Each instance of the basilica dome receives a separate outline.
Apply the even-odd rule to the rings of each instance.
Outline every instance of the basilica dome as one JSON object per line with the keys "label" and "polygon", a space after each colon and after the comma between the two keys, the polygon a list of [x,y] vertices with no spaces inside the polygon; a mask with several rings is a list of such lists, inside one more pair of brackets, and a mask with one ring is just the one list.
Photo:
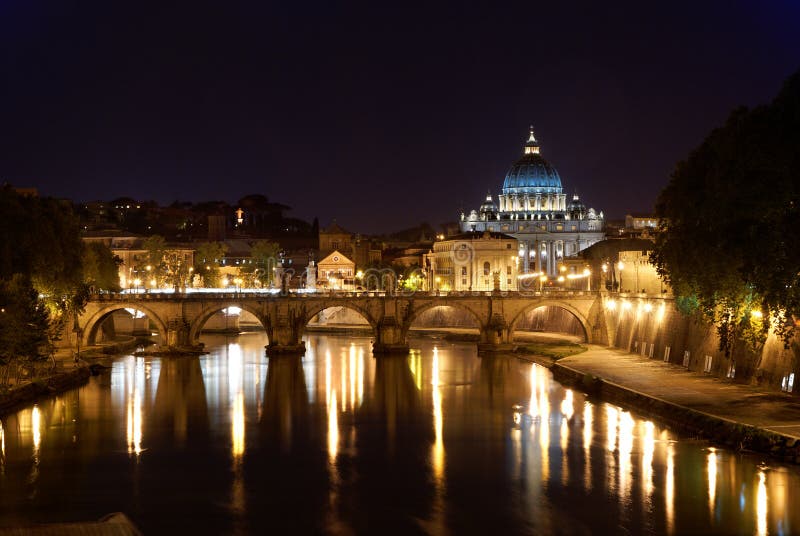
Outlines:
{"label": "basilica dome", "polygon": [[562,193],[561,179],[555,168],[540,155],[539,146],[532,129],[529,138],[525,145],[523,156],[510,168],[506,175],[502,190],[504,194],[537,194]]}

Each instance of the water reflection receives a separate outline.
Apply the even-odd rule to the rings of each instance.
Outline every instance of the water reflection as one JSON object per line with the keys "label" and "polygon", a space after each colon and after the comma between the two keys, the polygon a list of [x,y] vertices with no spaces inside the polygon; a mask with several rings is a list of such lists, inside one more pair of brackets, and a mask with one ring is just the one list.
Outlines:
{"label": "water reflection", "polygon": [[114,361],[111,374],[92,379],[85,387],[5,416],[0,421],[0,526],[33,520],[94,519],[108,512],[125,510],[146,533],[185,530],[216,533],[365,533],[379,530],[402,533],[667,533],[793,533],[800,518],[789,497],[800,493],[797,467],[757,465],[758,460],[677,437],[658,423],[556,384],[547,369],[504,355],[477,357],[473,346],[428,339],[416,339],[408,356],[373,358],[369,338],[308,336],[306,356],[265,358],[263,336],[245,335],[235,338],[205,338],[211,353],[197,358],[163,359],[126,357]]}

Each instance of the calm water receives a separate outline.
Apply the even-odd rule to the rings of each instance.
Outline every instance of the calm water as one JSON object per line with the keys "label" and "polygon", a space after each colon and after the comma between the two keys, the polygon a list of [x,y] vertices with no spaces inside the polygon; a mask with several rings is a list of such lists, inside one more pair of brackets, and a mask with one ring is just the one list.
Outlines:
{"label": "calm water", "polygon": [[308,352],[303,358],[264,358],[265,335],[249,334],[232,339],[205,337],[210,354],[196,358],[169,359],[124,357],[114,361],[112,371],[73,391],[2,418],[0,472],[0,525],[95,519],[114,511],[124,511],[147,535],[168,532],[214,534],[314,533],[547,534],[792,534],[800,531],[800,473],[797,469],[717,449],[705,443],[679,438],[661,425],[609,404],[596,404],[553,381],[547,369],[508,357],[478,357],[473,345],[425,339],[413,339],[411,356],[373,359],[368,338],[308,336]]}

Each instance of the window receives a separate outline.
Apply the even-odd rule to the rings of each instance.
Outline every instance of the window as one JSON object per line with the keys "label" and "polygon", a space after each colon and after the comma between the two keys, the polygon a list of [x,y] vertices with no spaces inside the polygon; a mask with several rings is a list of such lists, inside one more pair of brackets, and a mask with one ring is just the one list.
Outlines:
{"label": "window", "polygon": [[466,285],[466,280],[467,282],[466,278],[462,278],[462,285]]}
{"label": "window", "polygon": [[331,244],[331,249],[338,250],[339,248],[339,242],[337,241],[332,241]]}
{"label": "window", "polygon": [[485,262],[483,266],[483,272],[485,273],[483,274],[488,276],[490,273],[490,264],[489,262]]}
{"label": "window", "polygon": [[512,243],[511,245],[510,243],[506,245],[507,249],[511,249],[512,247]]}
{"label": "window", "polygon": [[461,275],[463,276],[467,275],[467,270],[466,266],[463,266],[461,269]]}
{"label": "window", "polygon": [[512,270],[511,266],[507,266],[507,274],[510,275],[512,274]]}

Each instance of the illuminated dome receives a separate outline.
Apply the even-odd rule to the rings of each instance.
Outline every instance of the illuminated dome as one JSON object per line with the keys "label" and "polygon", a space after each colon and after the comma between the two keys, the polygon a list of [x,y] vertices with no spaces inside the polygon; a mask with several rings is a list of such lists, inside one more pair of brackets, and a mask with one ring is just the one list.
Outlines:
{"label": "illuminated dome", "polygon": [[509,170],[506,175],[502,190],[504,194],[539,194],[562,193],[561,179],[555,168],[540,155],[540,147],[531,128],[530,136],[525,145],[523,155]]}

